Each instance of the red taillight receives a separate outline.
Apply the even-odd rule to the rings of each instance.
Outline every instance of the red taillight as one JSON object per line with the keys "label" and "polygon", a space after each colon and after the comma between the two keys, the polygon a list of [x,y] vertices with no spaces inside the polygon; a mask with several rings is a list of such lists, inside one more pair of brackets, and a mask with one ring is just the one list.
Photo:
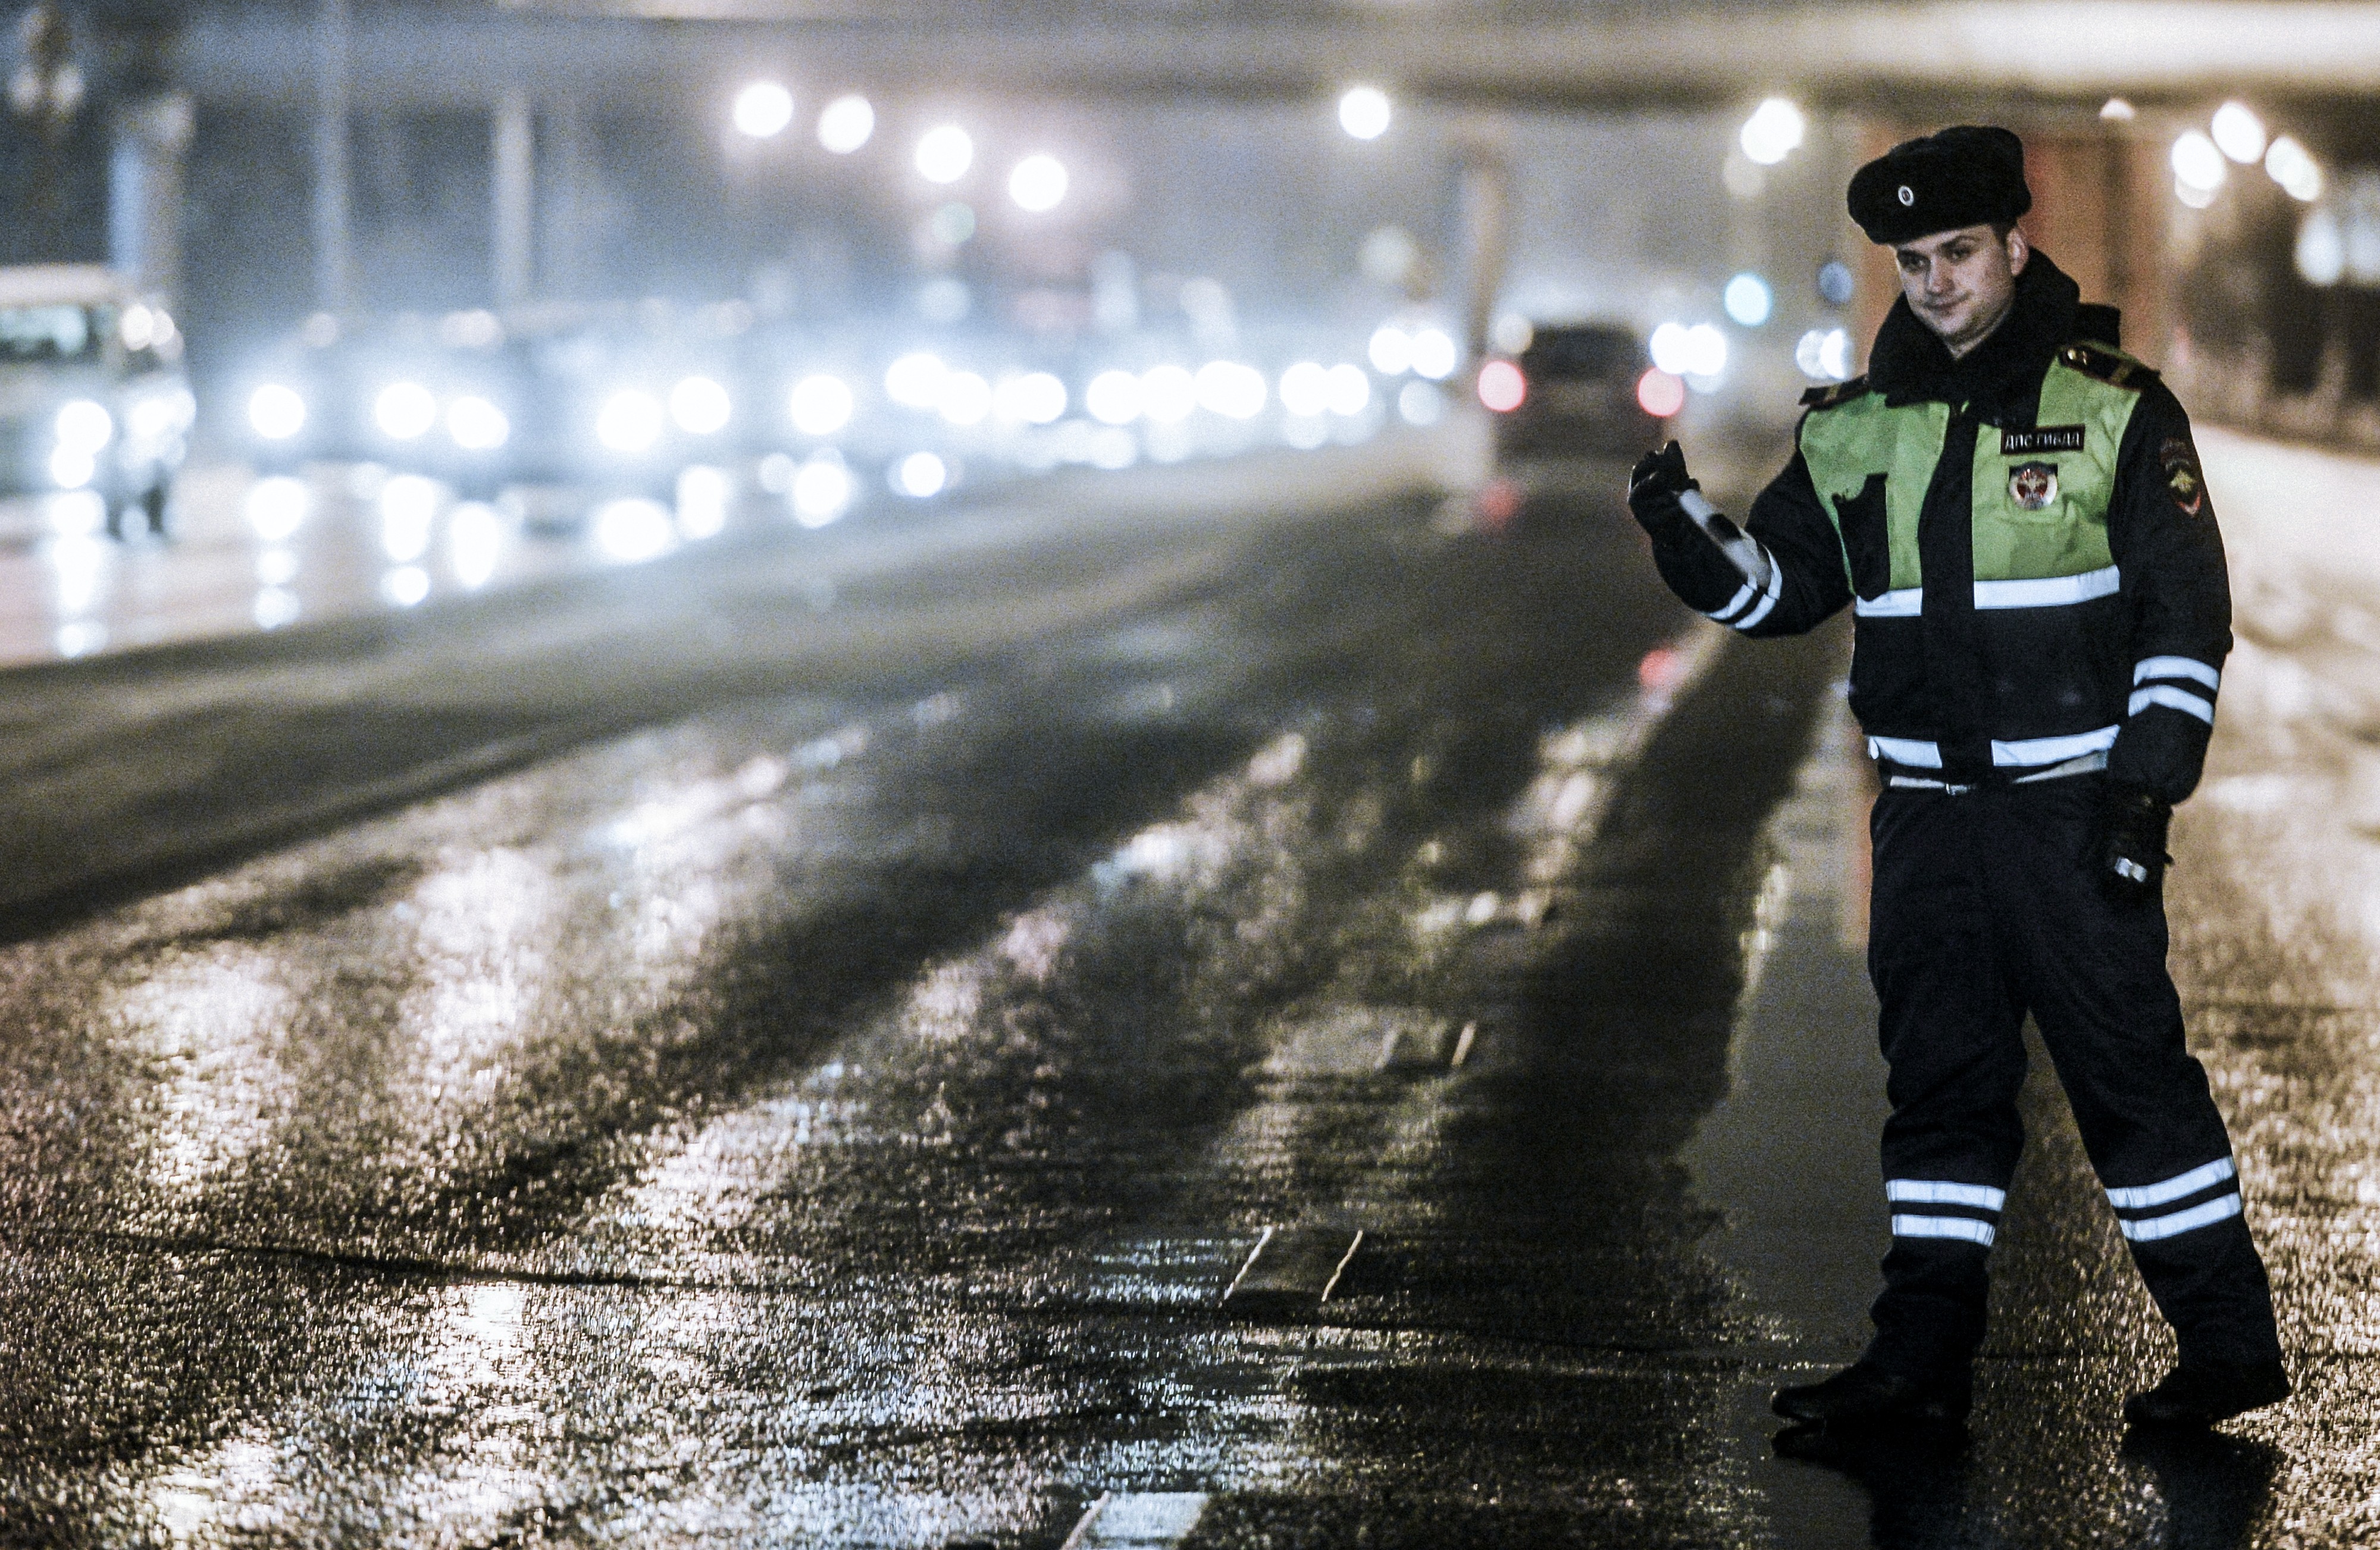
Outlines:
{"label": "red taillight", "polygon": [[1647,369],[1639,380],[1636,388],[1636,401],[1647,414],[1658,418],[1666,418],[1676,414],[1682,408],[1686,394],[1685,385],[1680,378],[1655,367]]}
{"label": "red taillight", "polygon": [[1519,408],[1526,394],[1526,380],[1516,363],[1497,358],[1482,366],[1477,381],[1477,393],[1482,404],[1492,412],[1506,413]]}

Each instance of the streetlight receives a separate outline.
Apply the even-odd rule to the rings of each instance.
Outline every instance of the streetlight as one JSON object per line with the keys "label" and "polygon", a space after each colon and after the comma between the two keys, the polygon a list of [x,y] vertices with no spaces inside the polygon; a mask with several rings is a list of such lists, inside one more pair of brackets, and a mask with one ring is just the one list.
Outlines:
{"label": "streetlight", "polygon": [[871,139],[875,124],[875,112],[867,97],[854,93],[836,98],[821,111],[817,128],[818,139],[824,149],[837,155],[849,154],[862,148]]}
{"label": "streetlight", "polygon": [[965,175],[972,163],[974,153],[972,139],[963,128],[953,125],[943,125],[929,130],[919,140],[915,155],[915,164],[919,174],[930,182],[946,185],[955,182]]}
{"label": "streetlight", "polygon": [[2214,141],[2194,128],[2178,137],[2170,149],[2170,163],[2174,174],[2177,196],[2188,206],[2203,209],[2209,205],[2228,176],[2226,159]]}
{"label": "streetlight", "polygon": [[1391,103],[1385,92],[1373,86],[1355,86],[1346,91],[1340,99],[1338,106],[1339,119],[1343,130],[1353,138],[1366,141],[1378,139],[1389,128],[1392,115]]}
{"label": "streetlight", "polygon": [[1055,208],[1062,200],[1067,190],[1069,180],[1066,169],[1056,158],[1046,154],[1036,154],[1020,161],[1012,171],[1009,181],[1009,191],[1012,199],[1021,208],[1031,212],[1043,212]]}
{"label": "streetlight", "polygon": [[1769,98],[1761,102],[1740,130],[1739,142],[1748,159],[1762,166],[1775,165],[1803,143],[1806,122],[1798,106],[1786,98]]}
{"label": "streetlight", "polygon": [[2222,104],[2213,115],[2210,127],[2214,142],[2230,161],[2245,165],[2255,163],[2264,157],[2267,144],[2266,130],[2260,117],[2249,107],[2236,101],[2228,101]]}
{"label": "streetlight", "polygon": [[795,103],[789,90],[774,80],[762,80],[747,85],[735,97],[731,113],[735,129],[755,139],[771,139],[783,131],[792,122]]}

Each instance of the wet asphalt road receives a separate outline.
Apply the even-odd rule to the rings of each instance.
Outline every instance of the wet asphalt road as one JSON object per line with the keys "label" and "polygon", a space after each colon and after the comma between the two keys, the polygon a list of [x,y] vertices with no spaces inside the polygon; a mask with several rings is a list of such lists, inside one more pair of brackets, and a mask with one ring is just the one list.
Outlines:
{"label": "wet asphalt road", "polygon": [[[2194,1446],[2123,1437],[2116,1406],[2163,1362],[2158,1333],[2052,1089],[2035,1084],[2031,1151],[1997,1256],[1996,1327],[1969,1447],[1779,1459],[1767,1391],[1856,1352],[1884,1226],[1872,1155],[1880,1084],[1855,944],[1859,774],[1838,696],[1842,636],[1754,648],[1698,624],[1661,594],[1617,503],[1545,511],[1508,533],[1454,532],[1423,496],[1339,503],[1315,492],[1278,506],[1111,511],[1082,496],[884,533],[770,539],[472,604],[243,646],[41,671],[0,682],[9,805],[0,974],[0,1539],[12,1544],[1109,1545],[2328,1544],[2380,1530],[2368,1373],[2374,995],[2362,951],[2307,924],[2353,857],[2288,822],[2287,751],[2233,735],[2182,829],[2175,954],[2273,1256],[2303,1398]],[[2267,886],[2290,842],[2295,891]]]}

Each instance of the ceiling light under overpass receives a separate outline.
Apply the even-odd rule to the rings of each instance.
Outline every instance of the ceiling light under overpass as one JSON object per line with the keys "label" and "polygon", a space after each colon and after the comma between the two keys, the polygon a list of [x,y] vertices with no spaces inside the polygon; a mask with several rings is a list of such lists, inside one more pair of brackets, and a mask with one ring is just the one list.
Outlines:
{"label": "ceiling light under overpass", "polygon": [[920,139],[915,153],[914,163],[919,174],[930,182],[945,185],[954,183],[964,176],[972,165],[974,151],[973,140],[964,129],[954,125],[943,125],[930,129]]}
{"label": "ceiling light under overpass", "polygon": [[731,115],[736,130],[752,139],[771,139],[783,132],[792,122],[795,104],[792,94],[784,86],[770,79],[748,84],[735,98]]}
{"label": "ceiling light under overpass", "polygon": [[1742,126],[1738,140],[1748,160],[1764,166],[1779,163],[1803,141],[1806,120],[1797,105],[1786,98],[1769,98],[1761,103]]}
{"label": "ceiling light under overpass", "polygon": [[2325,287],[2338,284],[2347,270],[2346,236],[2337,217],[2329,209],[2317,209],[2309,213],[2301,228],[2294,245],[2293,259],[2298,273],[2311,285]]}
{"label": "ceiling light under overpass", "polygon": [[2205,134],[2191,129],[2178,137],[2171,147],[2170,163],[2179,188],[2209,194],[2221,188],[2228,175],[2224,154]]}
{"label": "ceiling light under overpass", "polygon": [[1386,93],[1377,87],[1360,85],[1346,90],[1338,102],[1338,117],[1342,129],[1353,138],[1367,141],[1379,138],[1390,127],[1392,116],[1391,103]]}
{"label": "ceiling light under overpass", "polygon": [[2266,151],[2264,163],[2268,176],[2296,200],[2309,204],[2319,198],[2325,187],[2325,179],[2319,164],[2299,141],[2285,135],[2276,139]]}
{"label": "ceiling light under overpass", "polygon": [[2243,103],[2231,100],[2222,104],[2213,115],[2211,126],[2213,140],[2225,156],[2242,165],[2256,163],[2265,153],[2267,142],[2265,127],[2260,117]]}
{"label": "ceiling light under overpass", "polygon": [[1063,200],[1069,185],[1067,170],[1054,156],[1037,154],[1025,158],[1013,168],[1008,184],[1010,197],[1021,208],[1029,212],[1045,212],[1053,209]]}
{"label": "ceiling light under overpass", "polygon": [[868,98],[857,94],[847,94],[832,101],[820,112],[817,132],[820,144],[830,152],[840,155],[852,153],[865,146],[872,136],[875,126],[875,113]]}

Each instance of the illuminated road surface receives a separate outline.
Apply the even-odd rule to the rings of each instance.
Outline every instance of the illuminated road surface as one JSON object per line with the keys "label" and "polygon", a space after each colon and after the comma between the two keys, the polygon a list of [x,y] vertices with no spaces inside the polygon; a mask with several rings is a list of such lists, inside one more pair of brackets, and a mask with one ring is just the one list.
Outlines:
{"label": "illuminated road surface", "polygon": [[1019,502],[958,523],[759,540],[379,622],[6,681],[9,945],[0,968],[0,1539],[58,1544],[2325,1544],[2380,1533],[2369,1378],[2375,1238],[2374,847],[2356,829],[2362,734],[2325,686],[2356,670],[2351,573],[2276,543],[2256,608],[2310,596],[2291,640],[2267,630],[2228,679],[2214,775],[2180,826],[2176,959],[2272,1256],[2302,1397],[2196,1446],[2125,1442],[2116,1408],[2164,1350],[2070,1127],[2046,1087],[1997,1258],[1997,1325],[1968,1449],[1791,1462],[1771,1455],[1767,1389],[1855,1352],[1884,1224],[1872,1156],[1878,1079],[1845,886],[1861,791],[1838,698],[1843,638],[1745,648],[1662,596],[1617,504],[1531,514],[1514,532],[1456,532],[1427,499],[1368,498],[1341,471],[1276,493],[1204,470],[1190,500]]}

